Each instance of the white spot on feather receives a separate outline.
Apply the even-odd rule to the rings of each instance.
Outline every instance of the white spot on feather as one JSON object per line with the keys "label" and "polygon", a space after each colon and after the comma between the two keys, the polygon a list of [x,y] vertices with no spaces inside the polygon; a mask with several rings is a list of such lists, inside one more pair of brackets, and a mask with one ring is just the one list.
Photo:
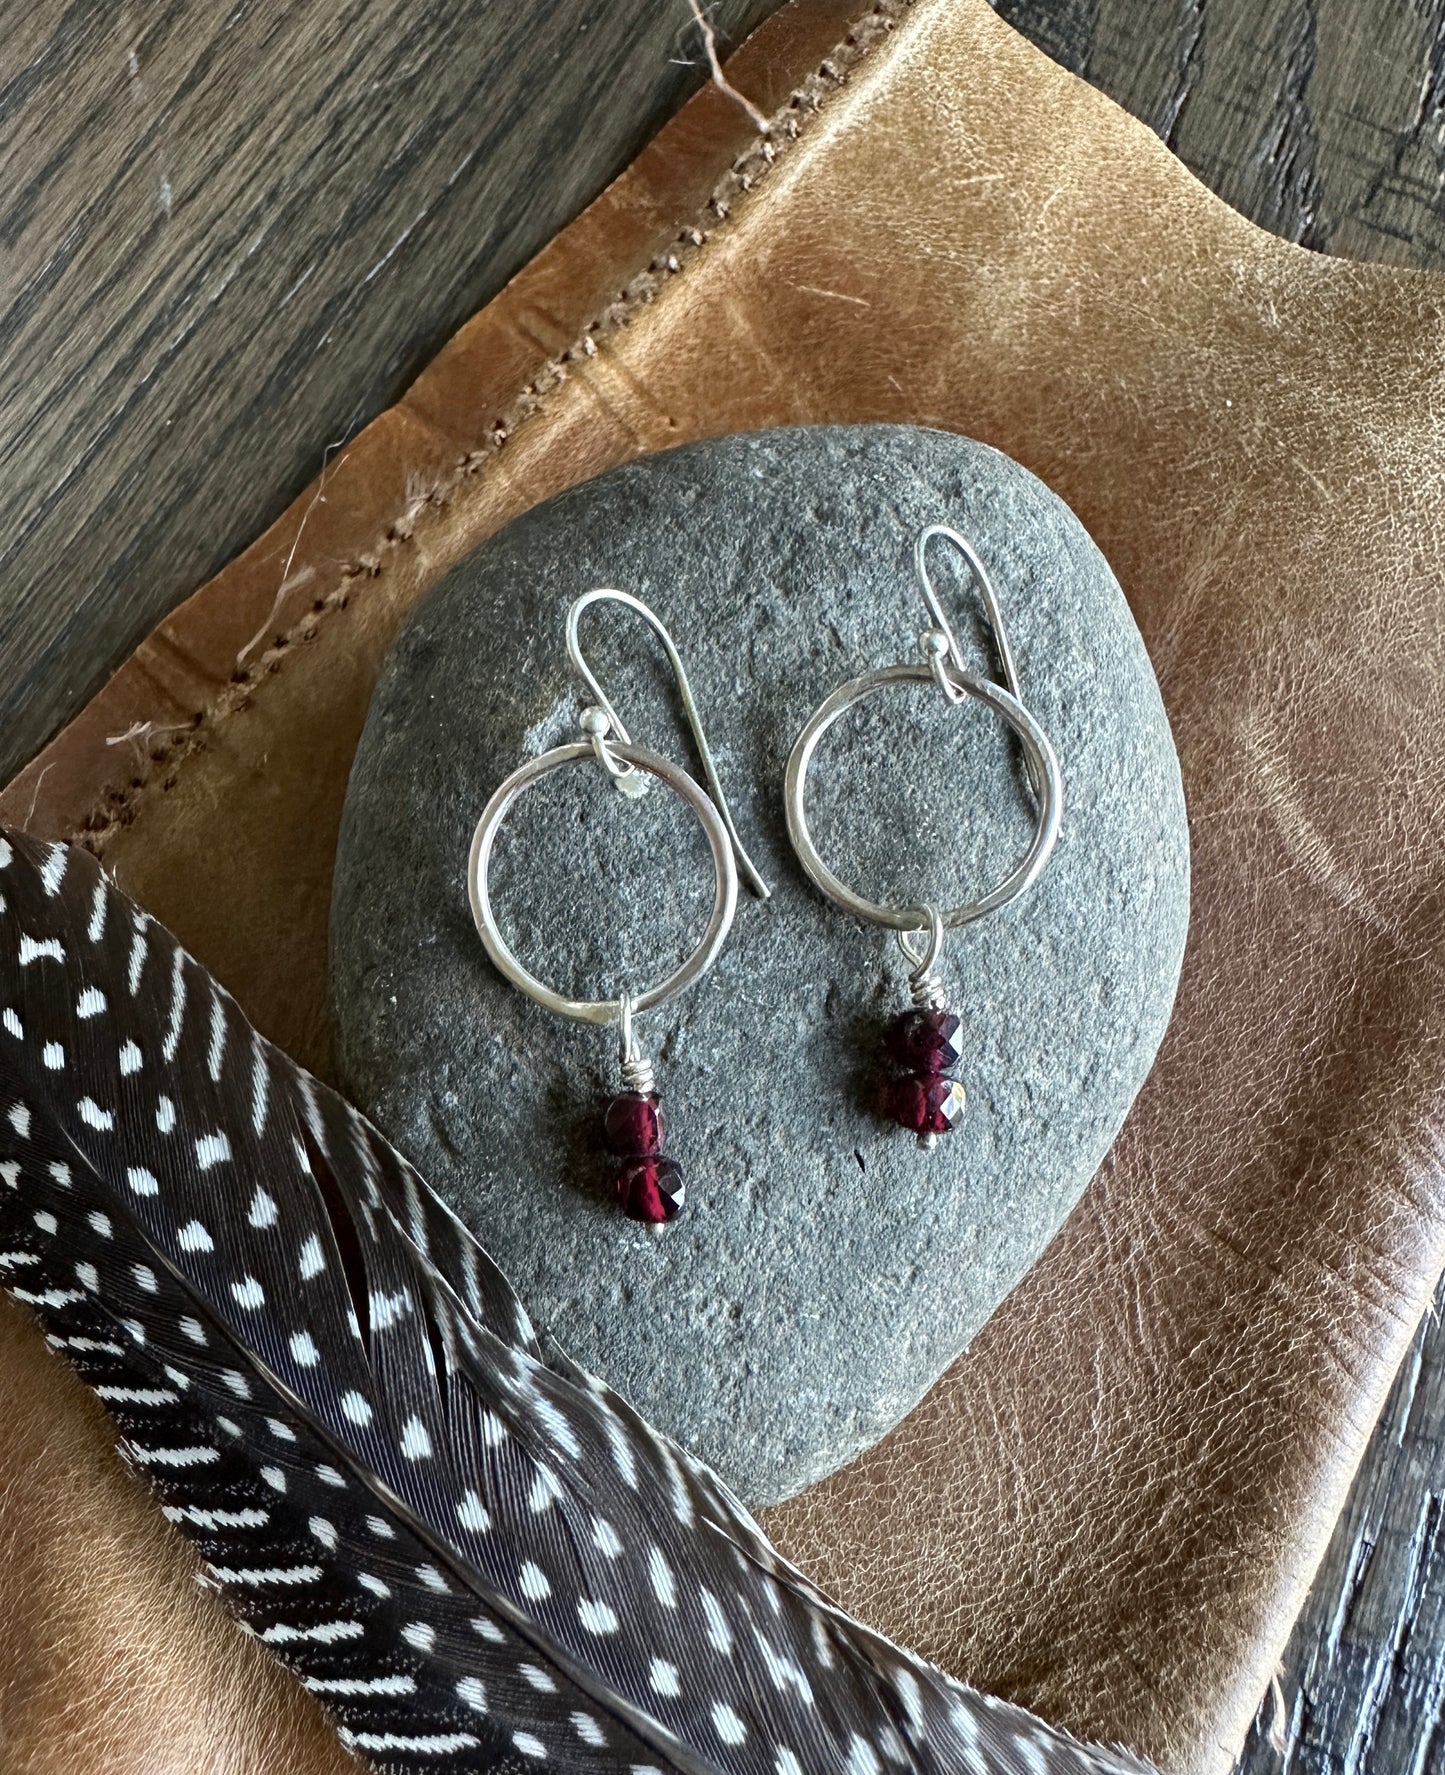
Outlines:
{"label": "white spot on feather", "polygon": [[616,1632],[619,1626],[619,1619],[614,1609],[602,1600],[584,1599],[578,1606],[578,1615],[582,1626],[592,1634],[605,1635]]}
{"label": "white spot on feather", "polygon": [[491,1523],[490,1514],[474,1490],[467,1490],[457,1507],[457,1516],[463,1527],[473,1532],[484,1533],[490,1529]]}
{"label": "white spot on feather", "polygon": [[730,1655],[733,1648],[733,1636],[725,1615],[717,1598],[709,1589],[702,1588],[699,1595],[707,1625],[708,1638],[713,1647],[723,1655]]}
{"label": "white spot on feather", "polygon": [[480,1741],[472,1735],[460,1732],[413,1735],[388,1732],[353,1732],[340,1726],[336,1733],[347,1748],[370,1752],[400,1751],[428,1757],[444,1757],[477,1747]]}
{"label": "white spot on feather", "polygon": [[581,1446],[569,1421],[557,1407],[544,1397],[539,1396],[535,1401],[534,1409],[548,1433],[568,1454],[579,1459],[582,1453]]}
{"label": "white spot on feather", "polygon": [[535,1469],[535,1479],[528,1499],[529,1507],[533,1514],[540,1514],[551,1508],[554,1503],[563,1496],[562,1487],[550,1469],[538,1462]]}
{"label": "white spot on feather", "polygon": [[230,1144],[225,1132],[217,1131],[197,1139],[195,1146],[197,1165],[201,1171],[205,1171],[220,1163],[228,1161],[232,1157]]}
{"label": "white spot on feather", "polygon": [[649,1574],[654,1591],[660,1603],[666,1608],[673,1609],[677,1603],[677,1591],[672,1571],[660,1549],[654,1545],[649,1552]]}
{"label": "white spot on feather", "polygon": [[278,1217],[277,1205],[274,1199],[264,1188],[258,1187],[253,1197],[248,1214],[248,1223],[253,1229],[264,1230],[276,1224]]}
{"label": "white spot on feather", "polygon": [[364,1427],[370,1423],[372,1418],[372,1408],[363,1395],[355,1391],[348,1391],[340,1401],[343,1415],[352,1423]]}
{"label": "white spot on feather", "polygon": [[93,943],[100,942],[105,930],[108,903],[105,879],[102,875],[97,880],[93,895],[91,917],[87,932],[88,940]]}
{"label": "white spot on feather", "polygon": [[649,1682],[655,1692],[665,1697],[678,1697],[681,1692],[678,1667],[669,1661],[654,1657],[651,1663],[649,1674]]}
{"label": "white spot on feather", "polygon": [[178,1246],[182,1251],[209,1253],[214,1250],[214,1243],[206,1227],[197,1220],[191,1219],[180,1231],[177,1237]]}
{"label": "white spot on feather", "polygon": [[46,1069],[54,1071],[62,1070],[65,1065],[65,1050],[59,1042],[50,1042],[45,1044],[42,1050],[42,1062]]}
{"label": "white spot on feather", "polygon": [[244,1309],[257,1310],[265,1305],[266,1297],[261,1283],[253,1276],[248,1275],[240,1281],[233,1283],[231,1291],[238,1304]]}
{"label": "white spot on feather", "polygon": [[552,1588],[545,1574],[538,1565],[531,1561],[527,1561],[522,1566],[519,1573],[519,1582],[522,1594],[532,1601],[540,1602],[550,1597],[552,1593]]}
{"label": "white spot on feather", "polygon": [[135,933],[129,959],[128,974],[128,989],[133,998],[137,995],[146,953],[146,938],[144,932],[145,927],[138,915],[135,927]]}
{"label": "white spot on feather", "polygon": [[172,1000],[169,1023],[163,1046],[163,1057],[168,1064],[174,1061],[179,1044],[184,1014],[185,995],[184,954],[177,948],[173,957],[173,977]]}
{"label": "white spot on feather", "polygon": [[87,1020],[103,1014],[107,1007],[107,1001],[104,993],[96,987],[89,987],[80,994],[76,1007],[76,1017],[81,1020]]}
{"label": "white spot on feather", "polygon": [[28,1138],[31,1124],[30,1110],[22,1103],[17,1103],[12,1105],[8,1113],[8,1119],[15,1132],[23,1139]]}
{"label": "white spot on feather", "polygon": [[714,1703],[711,1712],[712,1722],[719,1738],[726,1744],[737,1745],[744,1742],[747,1735],[746,1726],[741,1718],[732,1707],[725,1703]]}
{"label": "white spot on feather", "polygon": [[143,1065],[143,1057],[141,1049],[133,1040],[126,1040],[119,1053],[119,1070],[122,1077],[132,1076],[141,1070]]}
{"label": "white spot on feather", "polygon": [[253,1130],[259,1137],[264,1131],[268,1114],[269,1078],[264,1048],[259,1034],[253,1034],[253,1091],[252,1120]]}
{"label": "white spot on feather", "polygon": [[309,1280],[324,1271],[326,1267],[326,1258],[319,1236],[313,1232],[306,1240],[301,1248],[299,1256],[299,1272],[302,1280]]}
{"label": "white spot on feather", "polygon": [[364,1638],[366,1629],[360,1621],[338,1620],[309,1626],[298,1626],[286,1624],[277,1624],[263,1630],[259,1636],[264,1643],[288,1643],[303,1641],[327,1644]]}
{"label": "white spot on feather", "polygon": [[850,1740],[849,1755],[846,1767],[847,1775],[881,1775],[881,1764],[874,1747],[859,1735],[855,1733]]}
{"label": "white spot on feather", "polygon": [[474,1677],[464,1677],[455,1684],[455,1692],[461,1701],[475,1711],[485,1713],[487,1704],[485,1687],[482,1682]]}
{"label": "white spot on feather", "polygon": [[35,961],[48,958],[63,962],[65,958],[65,952],[58,940],[52,939],[37,941],[23,934],[18,947],[18,962],[21,967],[29,966]]}
{"label": "white spot on feather", "polygon": [[94,1129],[108,1132],[114,1128],[114,1118],[110,1112],[102,1109],[87,1095],[79,1103],[78,1110],[81,1120]]}
{"label": "white spot on feather", "polygon": [[208,1072],[213,1083],[219,1083],[221,1077],[225,1040],[225,1011],[224,1000],[217,994],[213,999],[209,1050],[208,1055]]}
{"label": "white spot on feather", "polygon": [[403,1639],[416,1649],[429,1653],[434,1647],[436,1638],[435,1631],[429,1624],[418,1622],[405,1624],[401,1631]]}
{"label": "white spot on feather", "polygon": [[399,1289],[394,1293],[378,1292],[371,1295],[369,1305],[372,1324],[378,1330],[388,1329],[405,1316],[411,1309],[410,1293],[405,1289]]}
{"label": "white spot on feather", "polygon": [[292,1334],[289,1342],[289,1348],[293,1359],[300,1367],[316,1367],[320,1360],[320,1353],[309,1332],[303,1331]]}
{"label": "white spot on feather", "polygon": [[69,851],[64,845],[55,844],[51,848],[40,873],[40,879],[47,897],[54,897],[58,892],[67,870],[69,859]]}
{"label": "white spot on feather", "polygon": [[425,1426],[417,1416],[409,1417],[403,1429],[400,1441],[401,1452],[408,1459],[414,1461],[431,1457],[433,1451],[432,1442]]}

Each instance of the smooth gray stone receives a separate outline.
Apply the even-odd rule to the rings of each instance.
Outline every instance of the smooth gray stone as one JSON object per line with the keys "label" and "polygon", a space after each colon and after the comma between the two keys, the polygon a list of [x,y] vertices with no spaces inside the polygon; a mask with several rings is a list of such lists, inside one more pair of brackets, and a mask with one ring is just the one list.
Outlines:
{"label": "smooth gray stone", "polygon": [[[761,1505],[791,1495],[874,1443],[915,1404],[1034,1261],[1103,1159],[1152,1061],[1173,1004],[1188,918],[1188,838],[1178,763],[1149,659],[1115,580],[1078,520],[1040,481],[990,447],[926,429],[869,427],[788,429],[689,446],[625,466],[536,508],[483,545],[413,612],[386,664],[353,770],[338,856],[332,939],[335,1008],[347,1086],[473,1227],[547,1332]],[[507,985],[486,958],[469,914],[465,871],[472,829],[494,787],[523,759],[576,737],[581,696],[562,647],[567,604],[594,584],[634,590],[671,625],[689,669],[740,829],[775,894],[767,905],[741,893],[733,932],[712,974],[640,1023],[688,1183],[686,1215],[657,1233],[627,1220],[611,1203],[599,1118],[617,1084],[616,1033],[550,1015]],[[911,574],[912,537],[932,520],[961,528],[994,572],[1028,703],[1054,741],[1067,786],[1063,830],[1053,860],[1033,892],[949,941],[940,968],[967,1026],[967,1119],[930,1154],[873,1112],[883,1020],[906,1004],[905,969],[891,934],[853,921],[810,888],[788,844],[782,806],[783,765],[807,715],[838,683],[874,667],[918,658],[926,617]],[[553,775],[518,803],[499,843],[491,887],[510,943],[546,981],[574,996],[607,998],[657,981],[694,945],[712,902],[713,880],[701,829],[665,788],[628,801],[591,762]],[[824,856],[861,891],[899,903],[972,897],[1006,874],[1032,829],[1017,753],[995,717],[972,701],[955,710],[931,684],[891,691],[828,735],[810,780],[810,812]],[[697,771],[662,651],[637,617],[610,605],[586,613],[582,641],[634,738]],[[977,599],[941,550],[937,577],[974,659],[984,668]]]}

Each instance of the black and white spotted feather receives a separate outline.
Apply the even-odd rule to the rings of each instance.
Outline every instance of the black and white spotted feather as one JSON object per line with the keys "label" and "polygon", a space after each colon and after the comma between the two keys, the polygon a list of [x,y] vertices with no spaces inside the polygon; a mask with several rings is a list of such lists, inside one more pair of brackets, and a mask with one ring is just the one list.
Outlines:
{"label": "black and white spotted feather", "polygon": [[145,1475],[237,1616],[326,1703],[349,1746],[387,1771],[558,1770],[584,1775],[891,1775],[891,1771],[967,1775],[1098,1775],[1140,1767],[1124,1756],[1081,1746],[1021,1711],[970,1691],[841,1614],[778,1555],[722,1483],[589,1375],[540,1348],[514,1292],[468,1233],[369,1123],[253,1032],[232,999],[80,851],[0,830],[0,1279],[30,1308],[119,1422],[124,1456]]}

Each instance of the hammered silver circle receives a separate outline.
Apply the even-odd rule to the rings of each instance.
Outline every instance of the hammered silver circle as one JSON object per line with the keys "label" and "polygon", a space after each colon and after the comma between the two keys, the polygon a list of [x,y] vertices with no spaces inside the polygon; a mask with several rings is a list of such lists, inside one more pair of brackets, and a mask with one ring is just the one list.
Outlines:
{"label": "hammered silver circle", "polygon": [[[597,1026],[620,1021],[621,998],[600,1001],[571,999],[551,989],[520,962],[503,937],[493,910],[487,880],[492,850],[508,811],[523,792],[557,770],[576,763],[595,763],[594,744],[587,741],[557,747],[520,766],[496,790],[485,807],[473,834],[468,865],[468,890],[472,913],[486,953],[505,978],[531,999],[553,1012]],[[673,789],[697,817],[710,846],[716,882],[714,906],[702,940],[684,962],[658,985],[632,996],[632,1011],[643,1012],[666,1002],[708,972],[725,942],[736,908],[738,877],[727,829],[711,797],[687,772],[646,748],[612,743],[610,749],[618,759]]]}
{"label": "hammered silver circle", "polygon": [[1063,810],[1063,783],[1057,759],[1045,731],[1017,698],[1001,685],[963,673],[949,663],[935,660],[925,664],[902,664],[869,672],[842,684],[821,703],[802,730],[789,757],[785,779],[786,816],[791,841],[809,879],[831,901],[865,921],[901,932],[923,929],[919,911],[927,896],[917,896],[906,906],[894,908],[869,901],[846,886],[823,861],[809,830],[805,804],[807,773],[820,740],[836,720],[856,704],[896,684],[937,683],[940,670],[956,690],[991,707],[1018,736],[1040,784],[1035,832],[1029,848],[1004,880],[981,898],[941,911],[943,927],[953,930],[976,921],[1028,890],[1046,865],[1058,836]]}

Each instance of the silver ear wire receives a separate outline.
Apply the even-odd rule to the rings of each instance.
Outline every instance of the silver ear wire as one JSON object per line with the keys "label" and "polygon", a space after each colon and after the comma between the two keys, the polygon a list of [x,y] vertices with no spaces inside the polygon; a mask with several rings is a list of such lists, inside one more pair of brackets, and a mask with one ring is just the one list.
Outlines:
{"label": "silver ear wire", "polygon": [[[961,554],[978,589],[985,610],[987,626],[999,660],[1003,681],[1011,696],[1019,703],[1024,702],[1018,671],[997,594],[981,558],[965,537],[949,526],[934,523],[920,531],[915,541],[914,558],[919,588],[935,627],[923,642],[933,664],[935,678],[951,703],[963,702],[965,694],[951,683],[943,667],[945,655],[959,675],[968,672],[958,638],[944,611],[927,566],[927,546],[934,537],[944,539]],[[1024,761],[1029,783],[1036,800],[1043,794],[1043,784],[1032,757],[1025,751]],[[935,637],[940,638],[945,646],[938,647]]]}
{"label": "silver ear wire", "polygon": [[[651,608],[635,595],[613,588],[594,588],[576,599],[567,612],[565,632],[568,657],[594,699],[597,708],[583,711],[582,726],[600,760],[621,792],[637,798],[646,788],[646,777],[621,760],[607,743],[609,734],[615,735],[624,747],[632,745],[631,736],[582,653],[578,631],[581,614],[591,604],[613,600],[643,617],[663,643],[677,684],[686,719],[698,752],[708,789],[725,825],[740,870],[754,896],[761,900],[770,899],[770,891],[743,846],[732,817],[685,668],[668,629]],[[602,720],[590,719],[600,713]]]}

